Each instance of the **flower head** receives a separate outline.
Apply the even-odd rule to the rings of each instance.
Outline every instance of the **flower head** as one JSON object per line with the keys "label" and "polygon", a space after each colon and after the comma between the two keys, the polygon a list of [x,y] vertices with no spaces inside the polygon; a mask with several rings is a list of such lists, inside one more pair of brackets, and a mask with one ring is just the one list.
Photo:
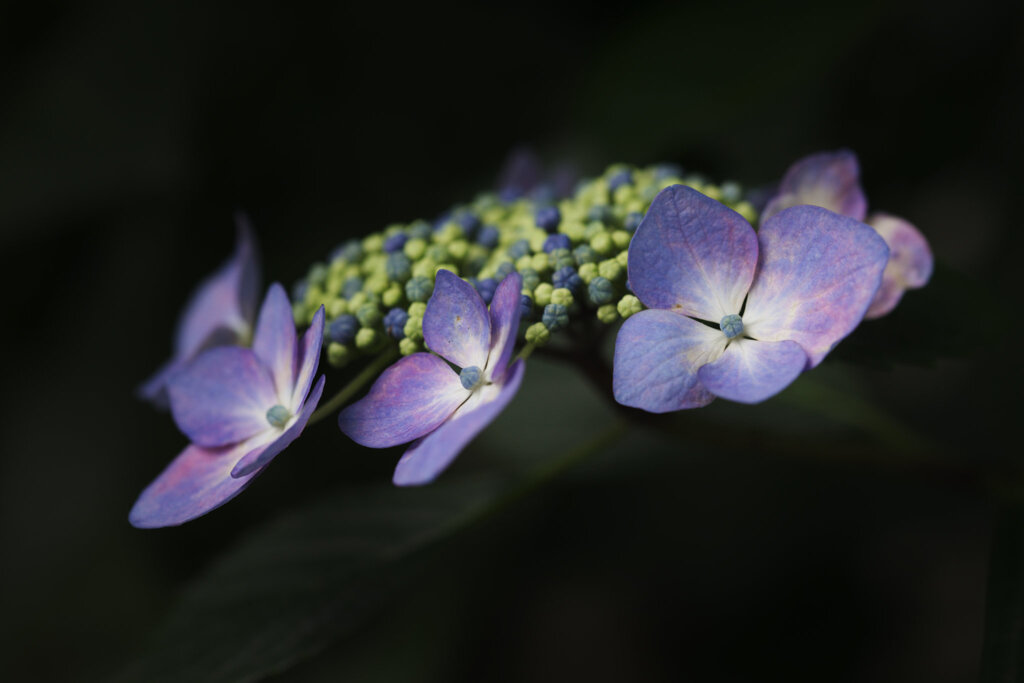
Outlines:
{"label": "flower head", "polygon": [[620,403],[657,413],[706,405],[717,396],[745,403],[761,402],[789,385],[805,368],[816,366],[839,340],[855,328],[879,286],[889,252],[883,240],[864,224],[818,207],[803,206],[787,209],[767,220],[758,234],[740,214],[688,187],[671,186],[657,195],[629,247],[628,278],[634,294],[649,308],[627,318],[616,339],[613,392]]}
{"label": "flower head", "polygon": [[878,318],[888,313],[898,304],[905,290],[923,287],[930,278],[933,268],[933,257],[927,241],[917,228],[903,219],[881,213],[867,214],[867,199],[859,183],[859,165],[855,154],[848,150],[813,154],[796,162],[787,170],[776,196],[769,201],[761,218],[763,222],[785,208],[801,205],[819,206],[869,224],[880,234],[890,248],[890,254],[881,285],[865,315],[867,319]]}
{"label": "flower head", "polygon": [[192,442],[141,494],[128,517],[136,527],[158,527],[181,524],[222,505],[243,490],[273,458],[299,436],[320,399],[325,381],[322,375],[313,387],[323,337],[324,315],[322,307],[315,315],[311,326],[301,338],[297,338],[289,299],[280,284],[273,284],[264,300],[251,347],[223,346],[205,350],[172,377],[167,386],[173,419]]}
{"label": "flower head", "polygon": [[246,218],[240,214],[237,218],[237,239],[234,253],[218,270],[199,285],[180,316],[175,337],[172,358],[139,388],[139,396],[162,406],[167,405],[167,385],[170,378],[203,350],[218,346],[249,342],[251,338],[260,288],[260,274],[258,252],[254,236]]}
{"label": "flower head", "polygon": [[[519,321],[521,278],[517,273],[508,274],[497,287],[489,309],[471,285],[445,269],[437,273],[433,293],[424,312],[422,326],[424,342],[435,354],[420,352],[406,356],[387,369],[372,386],[367,396],[343,410],[339,416],[339,428],[360,445],[378,448],[389,447],[415,440],[397,464],[393,480],[396,485],[417,485],[431,482],[452,462],[461,450],[502,411],[518,390],[524,367],[522,359],[509,365]],[[460,368],[457,373],[448,363]]]}

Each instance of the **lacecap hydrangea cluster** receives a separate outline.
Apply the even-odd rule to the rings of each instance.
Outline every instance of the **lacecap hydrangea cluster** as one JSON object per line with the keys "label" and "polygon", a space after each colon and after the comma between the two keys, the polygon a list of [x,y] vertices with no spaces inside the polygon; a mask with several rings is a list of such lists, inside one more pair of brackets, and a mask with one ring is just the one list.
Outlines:
{"label": "lacecap hydrangea cluster", "polygon": [[458,205],[434,221],[419,220],[396,225],[339,246],[324,262],[316,263],[292,291],[296,324],[308,325],[321,305],[328,315],[325,336],[326,359],[333,367],[341,367],[362,355],[376,355],[389,345],[397,345],[403,356],[424,350],[422,321],[438,270],[448,270],[468,281],[488,305],[500,281],[514,271],[523,279],[520,300],[522,332],[526,342],[542,346],[574,319],[590,315],[609,325],[644,308],[627,286],[627,254],[630,241],[654,197],[665,187],[683,184],[725,204],[753,223],[757,213],[736,182],[715,185],[672,164],[639,168],[613,164],[600,176],[580,183],[574,195],[558,200],[526,196],[504,200],[499,192],[482,194],[468,204]]}

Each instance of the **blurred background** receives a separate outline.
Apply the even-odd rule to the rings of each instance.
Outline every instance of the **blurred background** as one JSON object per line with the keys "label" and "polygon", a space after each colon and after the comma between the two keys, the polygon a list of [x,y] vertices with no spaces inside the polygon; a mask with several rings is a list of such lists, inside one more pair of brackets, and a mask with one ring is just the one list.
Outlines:
{"label": "blurred background", "polygon": [[[103,681],[160,646],[158,629],[180,594],[223,554],[277,516],[337,491],[387,482],[399,452],[356,449],[326,422],[309,430],[244,495],[207,517],[177,529],[139,532],[126,523],[135,496],[185,444],[168,417],[135,400],[134,388],[168,356],[176,316],[194,285],[231,253],[236,208],[249,212],[263,248],[265,281],[293,282],[341,240],[440,211],[492,186],[509,151],[528,145],[548,164],[571,163],[586,177],[613,163],[676,162],[714,178],[758,186],[776,181],[792,161],[814,151],[848,147],[858,152],[870,206],[909,218],[927,235],[941,265],[932,289],[910,293],[891,318],[864,326],[814,376],[820,385],[856,396],[897,440],[879,451],[837,402],[830,416],[808,409],[807,385],[755,409],[716,402],[705,418],[724,430],[765,428],[763,448],[716,447],[635,428],[618,444],[446,543],[367,618],[266,675],[271,680],[456,681],[460,680],[971,681],[979,669],[992,515],[991,483],[1014,464],[1006,440],[1019,422],[1019,227],[1024,13],[1019,3],[863,2],[632,2],[604,11],[592,3],[411,4],[347,3],[315,9],[294,3],[186,1],[170,3],[44,1],[0,4],[0,271],[6,293],[0,431],[0,656],[11,680]],[[569,371],[538,360],[513,407],[444,475],[453,479],[540,463],[596,431],[610,414],[603,397]]]}

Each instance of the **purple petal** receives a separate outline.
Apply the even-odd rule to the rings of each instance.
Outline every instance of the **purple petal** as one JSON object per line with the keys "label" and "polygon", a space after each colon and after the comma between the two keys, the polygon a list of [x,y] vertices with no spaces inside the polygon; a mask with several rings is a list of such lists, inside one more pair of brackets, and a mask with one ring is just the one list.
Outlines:
{"label": "purple petal", "polygon": [[761,251],[758,274],[751,289],[743,319],[746,335],[762,341],[792,340],[801,345],[810,359],[810,367],[816,366],[832,348],[860,322],[881,281],[882,272],[888,259],[888,248],[876,232],[864,223],[815,206],[798,206],[784,211],[770,218],[759,232]]}
{"label": "purple petal", "polygon": [[431,482],[446,468],[469,442],[496,418],[518,391],[524,371],[524,361],[518,360],[509,369],[504,384],[496,384],[476,392],[484,399],[479,402],[471,400],[457,410],[454,415],[435,430],[412,445],[404,454],[397,465],[393,478],[394,485],[403,486],[421,485]]}
{"label": "purple petal", "polygon": [[272,283],[264,300],[259,316],[252,347],[256,355],[265,366],[271,370],[280,403],[287,406],[293,392],[296,360],[296,334],[291,304],[283,287],[278,283]]}
{"label": "purple petal", "polygon": [[776,394],[790,384],[806,368],[808,359],[806,354],[799,344],[791,341],[765,342],[748,339],[738,339],[733,341],[719,359],[703,366],[698,372],[700,382],[710,391],[721,398],[744,403],[758,403]]}
{"label": "purple petal", "polygon": [[273,441],[267,447],[251,451],[239,460],[231,471],[230,476],[236,478],[245,477],[266,465],[297,438],[301,434],[321,397],[325,382],[325,377],[321,376],[296,420]]}
{"label": "purple petal", "polygon": [[204,352],[170,380],[168,386],[172,415],[179,428],[195,444],[206,447],[219,447],[245,440],[269,428],[266,412],[278,402],[270,372],[260,361],[252,350],[238,347],[218,347]]}
{"label": "purple petal", "polygon": [[306,331],[299,345],[296,364],[298,369],[295,381],[294,391],[291,398],[291,405],[293,412],[297,411],[309,392],[309,388],[313,377],[317,371],[323,339],[323,333],[325,322],[325,314],[324,309],[322,305],[315,313],[310,326]]}
{"label": "purple petal", "polygon": [[867,205],[866,198],[859,183],[859,165],[855,154],[847,149],[834,152],[826,152],[807,156],[793,164],[787,171],[779,188],[779,194],[769,201],[760,219],[762,224],[769,218],[787,208],[800,205],[819,206],[860,221],[864,220]]}
{"label": "purple petal", "polygon": [[168,467],[142,492],[129,514],[130,524],[140,528],[152,528],[179,525],[202,515],[222,505],[242,491],[261,470],[256,470],[246,477],[232,478],[230,472],[240,457],[265,447],[265,436],[227,447],[210,449],[191,444],[172,461]]}
{"label": "purple petal", "polygon": [[933,257],[928,242],[915,226],[900,218],[877,212],[869,218],[868,222],[881,236],[889,246],[890,252],[888,263],[883,273],[881,285],[865,315],[866,319],[878,318],[888,313],[897,305],[906,289],[912,289],[924,286],[930,278],[933,268]]}
{"label": "purple petal", "polygon": [[487,368],[493,381],[498,382],[502,381],[515,344],[521,314],[520,303],[522,280],[518,273],[511,273],[504,278],[495,291],[490,307],[490,316],[491,336],[490,355]]}
{"label": "purple petal", "polygon": [[235,253],[221,268],[198,286],[179,320],[174,353],[176,359],[187,360],[205,348],[209,348],[210,336],[227,329],[234,334],[233,342],[248,337],[251,332],[256,294],[260,277],[257,250],[252,232],[246,221],[239,221]]}
{"label": "purple petal", "polygon": [[341,431],[361,445],[377,448],[388,447],[411,441],[433,430],[451,415],[458,406],[468,397],[470,392],[463,387],[458,375],[438,356],[421,352],[404,357],[384,371],[371,388],[367,396],[346,408],[340,413],[338,421]]}
{"label": "purple petal", "polygon": [[672,309],[697,318],[717,323],[726,315],[739,313],[743,300],[752,280],[757,259],[758,247],[755,232],[742,216],[725,206],[688,187],[679,185],[666,188],[656,196],[635,234],[629,247],[628,278],[634,293],[649,308]]}
{"label": "purple petal", "polygon": [[425,343],[428,348],[461,368],[473,366],[485,368],[490,344],[491,329],[486,305],[481,297],[471,285],[449,271],[441,270],[437,273],[433,293],[427,305],[423,320],[423,334]]}
{"label": "purple petal", "polygon": [[703,387],[697,377],[701,366],[718,358],[725,348],[727,339],[722,332],[682,315],[669,311],[651,309],[636,313],[624,322],[616,338],[613,374],[613,389],[615,400],[622,404],[656,413],[699,407],[710,403],[714,396]]}

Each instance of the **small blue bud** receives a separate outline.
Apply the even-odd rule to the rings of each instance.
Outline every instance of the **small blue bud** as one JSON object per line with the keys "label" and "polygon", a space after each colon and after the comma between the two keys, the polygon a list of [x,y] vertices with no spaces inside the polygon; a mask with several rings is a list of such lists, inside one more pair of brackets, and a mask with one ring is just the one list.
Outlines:
{"label": "small blue bud", "polygon": [[437,232],[441,230],[451,219],[452,214],[451,211],[445,211],[438,215],[435,219],[433,223],[433,232]]}
{"label": "small blue bud", "polygon": [[477,282],[476,287],[481,297],[488,305],[491,302],[498,284],[497,280],[493,278],[485,278]]}
{"label": "small blue bud", "polygon": [[522,280],[522,285],[524,289],[533,290],[539,285],[541,280],[538,272],[532,268],[524,268],[520,273]]}
{"label": "small blue bud", "polygon": [[654,176],[655,180],[663,180],[667,178],[683,178],[684,169],[677,164],[671,163],[663,163],[656,166],[654,170]]}
{"label": "small blue bud", "polygon": [[417,276],[412,278],[406,283],[405,288],[406,296],[410,302],[426,302],[432,293],[433,289],[433,282],[428,278],[424,276]]}
{"label": "small blue bud", "polygon": [[335,248],[331,253],[329,259],[333,261],[340,258],[350,263],[358,262],[363,256],[363,250],[359,240],[350,240]]}
{"label": "small blue bud", "polygon": [[521,239],[509,246],[506,251],[508,256],[513,259],[518,259],[531,253],[530,245],[529,241],[525,239]]}
{"label": "small blue bud", "polygon": [[396,251],[388,254],[387,260],[385,266],[385,270],[388,277],[391,281],[403,282],[408,279],[411,273],[411,260],[401,251]]}
{"label": "small blue bud", "polygon": [[532,189],[529,194],[529,198],[537,204],[548,204],[555,200],[555,189],[548,183],[541,183]]}
{"label": "small blue bud", "polygon": [[499,241],[500,235],[499,229],[492,225],[485,225],[480,230],[477,236],[477,243],[489,249],[491,249],[495,247]]}
{"label": "small blue bud", "polygon": [[410,315],[403,309],[395,307],[391,309],[384,317],[383,322],[386,333],[396,339],[400,340],[405,337],[404,329],[405,325]]}
{"label": "small blue bud", "polygon": [[550,233],[555,231],[558,227],[561,221],[561,214],[559,208],[552,206],[546,206],[537,210],[535,217],[536,225],[541,228]]}
{"label": "small blue bud", "polygon": [[463,368],[460,373],[460,380],[464,388],[468,390],[472,390],[478,386],[482,378],[482,372],[480,368],[476,366],[468,366],[470,367]]}
{"label": "small blue bud", "polygon": [[533,312],[533,299],[529,296],[521,293],[520,300],[520,319],[529,319]]}
{"label": "small blue bud", "polygon": [[589,245],[584,244],[575,248],[572,252],[576,265],[581,266],[587,263],[595,263],[602,259]]}
{"label": "small blue bud", "polygon": [[615,291],[613,283],[606,278],[599,276],[595,276],[588,285],[588,292],[591,299],[596,305],[603,305],[612,302],[615,298]]}
{"label": "small blue bud", "polygon": [[343,285],[342,293],[345,298],[350,298],[362,290],[364,284],[362,279],[358,277],[351,277],[346,279]]}
{"label": "small blue bud", "polygon": [[409,238],[407,234],[403,233],[396,233],[386,239],[383,245],[383,251],[388,254],[402,250]]}
{"label": "small blue bud", "polygon": [[409,237],[415,239],[428,239],[432,233],[432,229],[430,224],[423,220],[417,220],[410,225],[408,231]]}
{"label": "small blue bud", "polygon": [[568,311],[564,305],[558,304],[549,304],[545,307],[542,319],[543,324],[549,331],[554,332],[567,327],[569,322]]}
{"label": "small blue bud", "polygon": [[329,341],[344,345],[352,342],[361,325],[355,315],[348,314],[344,314],[331,321],[327,327],[327,337]]}
{"label": "small blue bud", "polygon": [[456,222],[462,227],[466,237],[471,238],[481,226],[480,219],[473,213],[467,211],[459,214],[455,217]]}
{"label": "small blue bud", "polygon": [[499,282],[505,278],[508,275],[515,271],[515,267],[513,263],[509,262],[502,262],[495,271],[495,279]]}
{"label": "small blue bud", "polygon": [[278,404],[273,406],[267,411],[266,416],[267,421],[274,427],[280,429],[284,428],[291,417],[291,413],[283,406]]}
{"label": "small blue bud", "polygon": [[549,253],[557,249],[571,249],[571,240],[568,235],[561,233],[555,233],[547,237],[543,245],[543,251]]}
{"label": "small blue bud", "polygon": [[643,218],[642,214],[638,212],[631,212],[626,215],[623,221],[623,229],[624,229],[632,233],[636,230]]}
{"label": "small blue bud", "polygon": [[623,170],[612,176],[608,181],[608,188],[610,192],[613,192],[620,187],[624,185],[631,184],[633,180],[631,170]]}
{"label": "small blue bud", "polygon": [[723,317],[720,322],[720,328],[728,339],[732,339],[740,335],[744,329],[741,317],[736,314],[730,314]]}
{"label": "small blue bud", "polygon": [[614,222],[614,215],[610,206],[604,205],[594,205],[589,211],[587,217],[588,221],[595,221],[607,224]]}
{"label": "small blue bud", "polygon": [[552,277],[552,284],[555,289],[562,288],[569,289],[574,295],[578,293],[583,283],[575,268],[569,266],[565,266],[556,271]]}

